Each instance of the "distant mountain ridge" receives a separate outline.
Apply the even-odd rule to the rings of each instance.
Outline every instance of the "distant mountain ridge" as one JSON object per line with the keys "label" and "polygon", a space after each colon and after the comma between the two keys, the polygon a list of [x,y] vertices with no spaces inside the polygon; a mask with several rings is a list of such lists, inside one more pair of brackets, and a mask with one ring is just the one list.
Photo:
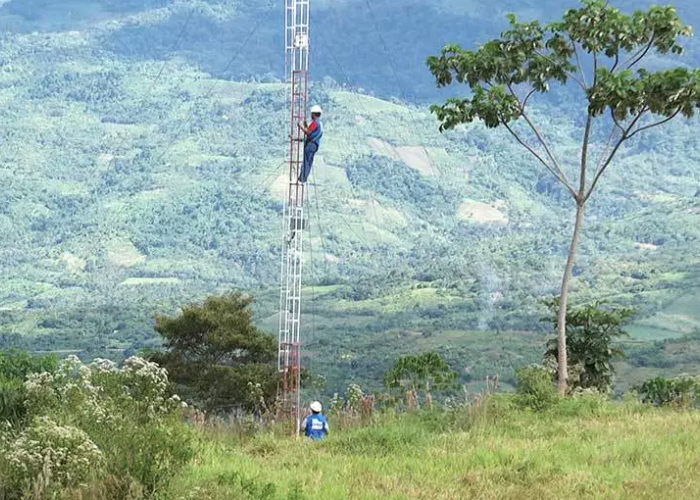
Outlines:
{"label": "distant mountain ridge", "polygon": [[[506,13],[514,12],[523,19],[550,20],[579,3],[574,0],[500,0],[496,2],[483,2],[479,0],[410,0],[402,2],[398,16],[396,3],[389,0],[312,0],[313,44],[313,74],[318,79],[328,76],[342,84],[364,88],[383,97],[397,97],[404,100],[429,101],[445,93],[436,89],[424,66],[427,56],[438,52],[445,44],[457,42],[469,47],[485,42],[507,27]],[[131,18],[102,42],[102,48],[123,56],[161,59],[177,55],[197,65],[212,76],[244,80],[254,77],[282,78],[282,3],[277,0],[249,3],[238,0],[197,0],[187,1],[153,0],[20,0],[11,0],[0,6],[0,27],[16,33],[38,31],[84,29],[98,22]],[[679,0],[672,3],[689,25],[700,26],[700,5],[693,0]],[[627,11],[648,7],[656,2],[649,0],[617,0],[614,5]],[[700,66],[700,49],[697,40],[690,39],[686,61]],[[230,56],[240,50],[243,42],[254,31],[244,53],[234,65],[227,65]],[[180,37],[180,30],[186,21],[188,26]],[[134,21],[140,14],[144,22]]]}

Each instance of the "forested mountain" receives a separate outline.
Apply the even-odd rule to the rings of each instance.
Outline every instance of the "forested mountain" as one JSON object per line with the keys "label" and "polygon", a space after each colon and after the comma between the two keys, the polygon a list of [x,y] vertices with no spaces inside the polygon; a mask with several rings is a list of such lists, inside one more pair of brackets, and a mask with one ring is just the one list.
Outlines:
{"label": "forested mountain", "polygon": [[[122,352],[156,344],[150,317],[207,294],[237,288],[257,295],[259,322],[275,331],[286,125],[281,2],[122,0],[0,0],[0,109],[2,140],[0,151],[0,330],[3,344],[50,350],[83,350],[86,355],[122,356]],[[540,300],[556,293],[570,234],[571,201],[508,136],[475,125],[442,136],[424,104],[447,96],[436,89],[424,59],[453,40],[469,46],[497,35],[506,25],[505,12],[547,19],[574,2],[418,0],[397,4],[388,0],[314,0],[313,100],[326,108],[326,135],[310,193],[311,245],[307,261],[305,330],[311,342],[308,364],[329,376],[331,389],[353,379],[367,381],[399,353],[434,347],[465,368],[465,380],[495,373],[509,375],[515,365],[539,359],[545,335]],[[637,307],[641,314],[632,332],[642,341],[691,335],[700,325],[700,136],[697,122],[680,122],[627,144],[590,209],[574,285],[575,301],[603,298]],[[536,119],[550,124],[560,152],[574,148],[581,132],[581,117],[565,113],[567,95],[538,105]],[[684,365],[657,359],[673,352],[673,344],[657,344],[644,351],[649,368],[683,369]],[[675,2],[686,21],[700,25],[700,7],[690,0]],[[680,63],[700,66],[697,43],[691,39]],[[624,0],[620,8],[643,7],[651,2]],[[691,349],[683,349],[681,363],[691,363]]]}

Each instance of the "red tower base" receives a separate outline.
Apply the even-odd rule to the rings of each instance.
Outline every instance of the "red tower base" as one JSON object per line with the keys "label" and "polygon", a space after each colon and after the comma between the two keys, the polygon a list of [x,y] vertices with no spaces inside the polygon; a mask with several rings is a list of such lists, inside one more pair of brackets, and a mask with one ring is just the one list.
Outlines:
{"label": "red tower base", "polygon": [[281,392],[279,398],[281,418],[290,422],[293,435],[298,435],[300,428],[301,419],[300,396],[300,375],[301,369],[299,351],[300,353],[300,343],[287,343],[286,345],[288,354],[285,365],[282,369]]}

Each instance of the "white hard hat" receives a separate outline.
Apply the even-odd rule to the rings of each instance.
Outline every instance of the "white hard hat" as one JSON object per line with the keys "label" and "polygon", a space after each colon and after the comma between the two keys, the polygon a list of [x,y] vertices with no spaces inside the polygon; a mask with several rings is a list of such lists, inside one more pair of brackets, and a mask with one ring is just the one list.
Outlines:
{"label": "white hard hat", "polygon": [[322,410],[322,406],[320,402],[316,401],[315,401],[310,404],[310,408],[313,412],[320,413]]}
{"label": "white hard hat", "polygon": [[315,113],[322,114],[323,112],[322,108],[318,105],[313,105],[315,106],[312,106],[310,111],[311,113]]}

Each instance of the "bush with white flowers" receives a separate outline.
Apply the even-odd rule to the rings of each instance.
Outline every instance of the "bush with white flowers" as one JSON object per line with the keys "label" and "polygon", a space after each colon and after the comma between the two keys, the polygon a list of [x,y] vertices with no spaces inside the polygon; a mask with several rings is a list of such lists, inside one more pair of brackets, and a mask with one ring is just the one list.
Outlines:
{"label": "bush with white flowers", "polygon": [[30,426],[21,432],[17,438],[10,442],[5,454],[13,477],[19,483],[28,489],[40,476],[44,484],[49,483],[60,486],[69,486],[76,485],[86,480],[92,471],[97,470],[103,461],[103,454],[84,431],[71,426],[61,426],[47,417],[38,417]]}
{"label": "bush with white flowers", "polygon": [[33,413],[37,414],[50,409],[60,413],[70,412],[72,417],[87,422],[103,425],[113,425],[118,424],[119,417],[127,408],[132,410],[143,420],[153,420],[169,413],[183,403],[167,394],[168,380],[166,370],[151,362],[139,357],[132,357],[126,360],[120,369],[110,360],[97,359],[88,365],[84,364],[75,356],[70,356],[60,364],[58,371],[53,374],[45,373],[33,374],[28,377],[26,387],[29,397],[28,405]]}
{"label": "bush with white flowers", "polygon": [[30,422],[24,429],[0,428],[0,477],[0,498],[23,498],[29,491],[36,492],[38,488],[45,493],[75,487],[89,480],[98,482],[107,477],[117,477],[126,484],[146,492],[155,492],[192,454],[192,436],[182,422],[180,408],[187,405],[169,391],[167,371],[154,363],[139,357],[130,357],[120,367],[108,360],[97,359],[86,365],[73,355],[60,363],[57,371],[30,374],[25,383]]}

